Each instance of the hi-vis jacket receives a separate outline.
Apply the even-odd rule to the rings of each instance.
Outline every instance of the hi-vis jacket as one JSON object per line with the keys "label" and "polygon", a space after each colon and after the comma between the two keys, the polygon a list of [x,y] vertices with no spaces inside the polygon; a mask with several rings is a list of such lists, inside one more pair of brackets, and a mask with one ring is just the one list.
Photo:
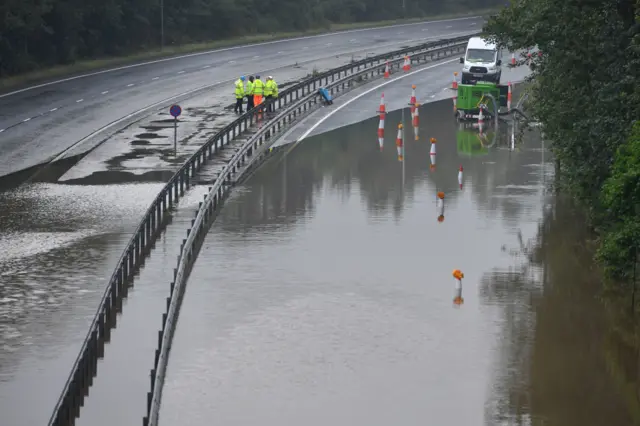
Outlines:
{"label": "hi-vis jacket", "polygon": [[244,84],[242,80],[238,79],[235,83],[235,93],[236,99],[240,99],[244,97],[245,95]]}
{"label": "hi-vis jacket", "polygon": [[271,96],[276,97],[278,96],[278,87],[276,82],[272,79],[273,80],[268,80],[265,85],[265,92],[264,90],[265,96],[273,95]]}
{"label": "hi-vis jacket", "polygon": [[264,83],[259,79],[255,79],[253,85],[253,90],[255,95],[260,95],[261,97],[264,93]]}
{"label": "hi-vis jacket", "polygon": [[252,96],[254,93],[254,89],[253,87],[254,85],[250,80],[246,82],[246,89],[245,94],[248,96]]}

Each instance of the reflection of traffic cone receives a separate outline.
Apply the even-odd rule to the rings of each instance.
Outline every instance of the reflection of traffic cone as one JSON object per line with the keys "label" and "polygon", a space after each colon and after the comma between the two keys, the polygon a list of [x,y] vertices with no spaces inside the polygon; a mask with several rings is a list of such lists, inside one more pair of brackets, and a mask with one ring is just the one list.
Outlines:
{"label": "reflection of traffic cone", "polygon": [[452,89],[457,90],[458,86],[457,78],[458,72],[454,72],[454,77],[452,85]]}
{"label": "reflection of traffic cone", "polygon": [[479,132],[481,136],[482,134],[484,122],[484,119],[483,108],[481,107],[480,106],[478,118],[478,122]]}
{"label": "reflection of traffic cone", "polygon": [[403,161],[403,134],[402,136],[403,129],[403,125],[399,123],[396,141],[398,160],[399,161]]}
{"label": "reflection of traffic cone", "polygon": [[381,152],[383,148],[384,135],[385,119],[384,114],[381,114],[380,117],[379,125],[377,135],[378,133],[378,140]]}
{"label": "reflection of traffic cone", "polygon": [[406,72],[410,70],[411,66],[411,61],[409,56],[405,56],[404,61],[403,70]]}
{"label": "reflection of traffic cone", "polygon": [[385,114],[386,112],[386,108],[384,94],[383,92],[381,95],[379,110],[377,111],[381,116]]}
{"label": "reflection of traffic cone", "polygon": [[435,157],[436,153],[436,144],[437,140],[436,139],[432,137],[430,140],[431,144],[430,152],[430,156],[431,156]]}
{"label": "reflection of traffic cone", "polygon": [[437,195],[436,203],[438,216],[437,219],[438,222],[443,222],[445,217],[444,216],[444,192],[438,192]]}
{"label": "reflection of traffic cone", "polygon": [[453,271],[453,276],[455,280],[455,286],[454,297],[453,301],[455,305],[460,305],[464,303],[464,301],[461,295],[462,293],[462,279],[464,278],[464,274],[459,270],[457,269]]}
{"label": "reflection of traffic cone", "polygon": [[412,85],[412,92],[409,103],[411,107],[411,114],[412,118],[415,113],[417,100],[416,95],[415,88],[416,90],[416,85]]}
{"label": "reflection of traffic cone", "polygon": [[431,163],[430,166],[430,170],[431,172],[435,171],[436,167],[436,155],[430,155],[430,159]]}
{"label": "reflection of traffic cone", "polygon": [[413,115],[413,119],[412,123],[414,128],[415,138],[416,141],[420,140],[419,139],[418,135],[419,121],[419,108],[420,104],[415,104],[416,109]]}
{"label": "reflection of traffic cone", "polygon": [[508,84],[507,103],[507,109],[510,113],[511,110],[512,98],[512,85],[510,81]]}
{"label": "reflection of traffic cone", "polygon": [[453,109],[455,113],[457,110],[457,95],[454,95],[453,100]]}
{"label": "reflection of traffic cone", "polygon": [[390,69],[389,62],[387,61],[385,66],[384,77],[386,79],[390,77]]}
{"label": "reflection of traffic cone", "polygon": [[458,178],[459,188],[462,189],[463,185],[463,168],[461,164],[459,167]]}

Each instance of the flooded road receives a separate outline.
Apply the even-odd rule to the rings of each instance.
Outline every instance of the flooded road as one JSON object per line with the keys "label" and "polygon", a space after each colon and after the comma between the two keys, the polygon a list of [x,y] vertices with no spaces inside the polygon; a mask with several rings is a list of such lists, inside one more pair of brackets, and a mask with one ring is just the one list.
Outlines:
{"label": "flooded road", "polygon": [[[495,425],[596,426],[632,424],[631,409],[620,389],[638,381],[633,369],[622,369],[619,382],[613,379],[605,355],[606,321],[580,231],[580,220],[546,188],[553,177],[553,165],[538,134],[528,134],[522,143],[512,147],[507,128],[497,134],[495,147],[490,128],[479,138],[476,129],[460,127],[453,119],[450,100],[421,107],[420,142],[407,130],[405,163],[397,162],[394,131],[387,131],[382,153],[376,137],[377,118],[315,136],[266,164],[233,194],[209,233],[189,280],[173,345],[161,412],[161,424],[201,425],[213,421],[237,425],[326,425],[386,425],[390,424]],[[462,305],[454,305],[454,268],[464,272]],[[430,169],[428,137],[438,138],[436,169]],[[388,129],[394,129],[400,119],[400,111],[387,114]],[[444,220],[435,200],[438,190],[445,192]],[[465,170],[461,190],[457,178],[459,165]]]}

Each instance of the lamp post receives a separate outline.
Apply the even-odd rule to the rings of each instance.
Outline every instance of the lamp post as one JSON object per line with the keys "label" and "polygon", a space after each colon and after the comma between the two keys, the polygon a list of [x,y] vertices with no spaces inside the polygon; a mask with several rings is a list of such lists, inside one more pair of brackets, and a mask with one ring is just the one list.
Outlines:
{"label": "lamp post", "polygon": [[161,50],[163,50],[164,46],[164,0],[160,0],[160,5],[161,25]]}

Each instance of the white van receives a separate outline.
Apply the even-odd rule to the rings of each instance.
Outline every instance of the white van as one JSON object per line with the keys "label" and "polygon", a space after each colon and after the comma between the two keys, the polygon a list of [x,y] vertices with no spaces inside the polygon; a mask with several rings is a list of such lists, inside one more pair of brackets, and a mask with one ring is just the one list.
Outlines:
{"label": "white van", "polygon": [[473,37],[469,39],[464,58],[460,58],[460,63],[463,64],[462,77],[462,84],[469,84],[479,81],[487,81],[499,84],[501,76],[502,52],[498,50],[495,44],[489,43],[480,37]]}

